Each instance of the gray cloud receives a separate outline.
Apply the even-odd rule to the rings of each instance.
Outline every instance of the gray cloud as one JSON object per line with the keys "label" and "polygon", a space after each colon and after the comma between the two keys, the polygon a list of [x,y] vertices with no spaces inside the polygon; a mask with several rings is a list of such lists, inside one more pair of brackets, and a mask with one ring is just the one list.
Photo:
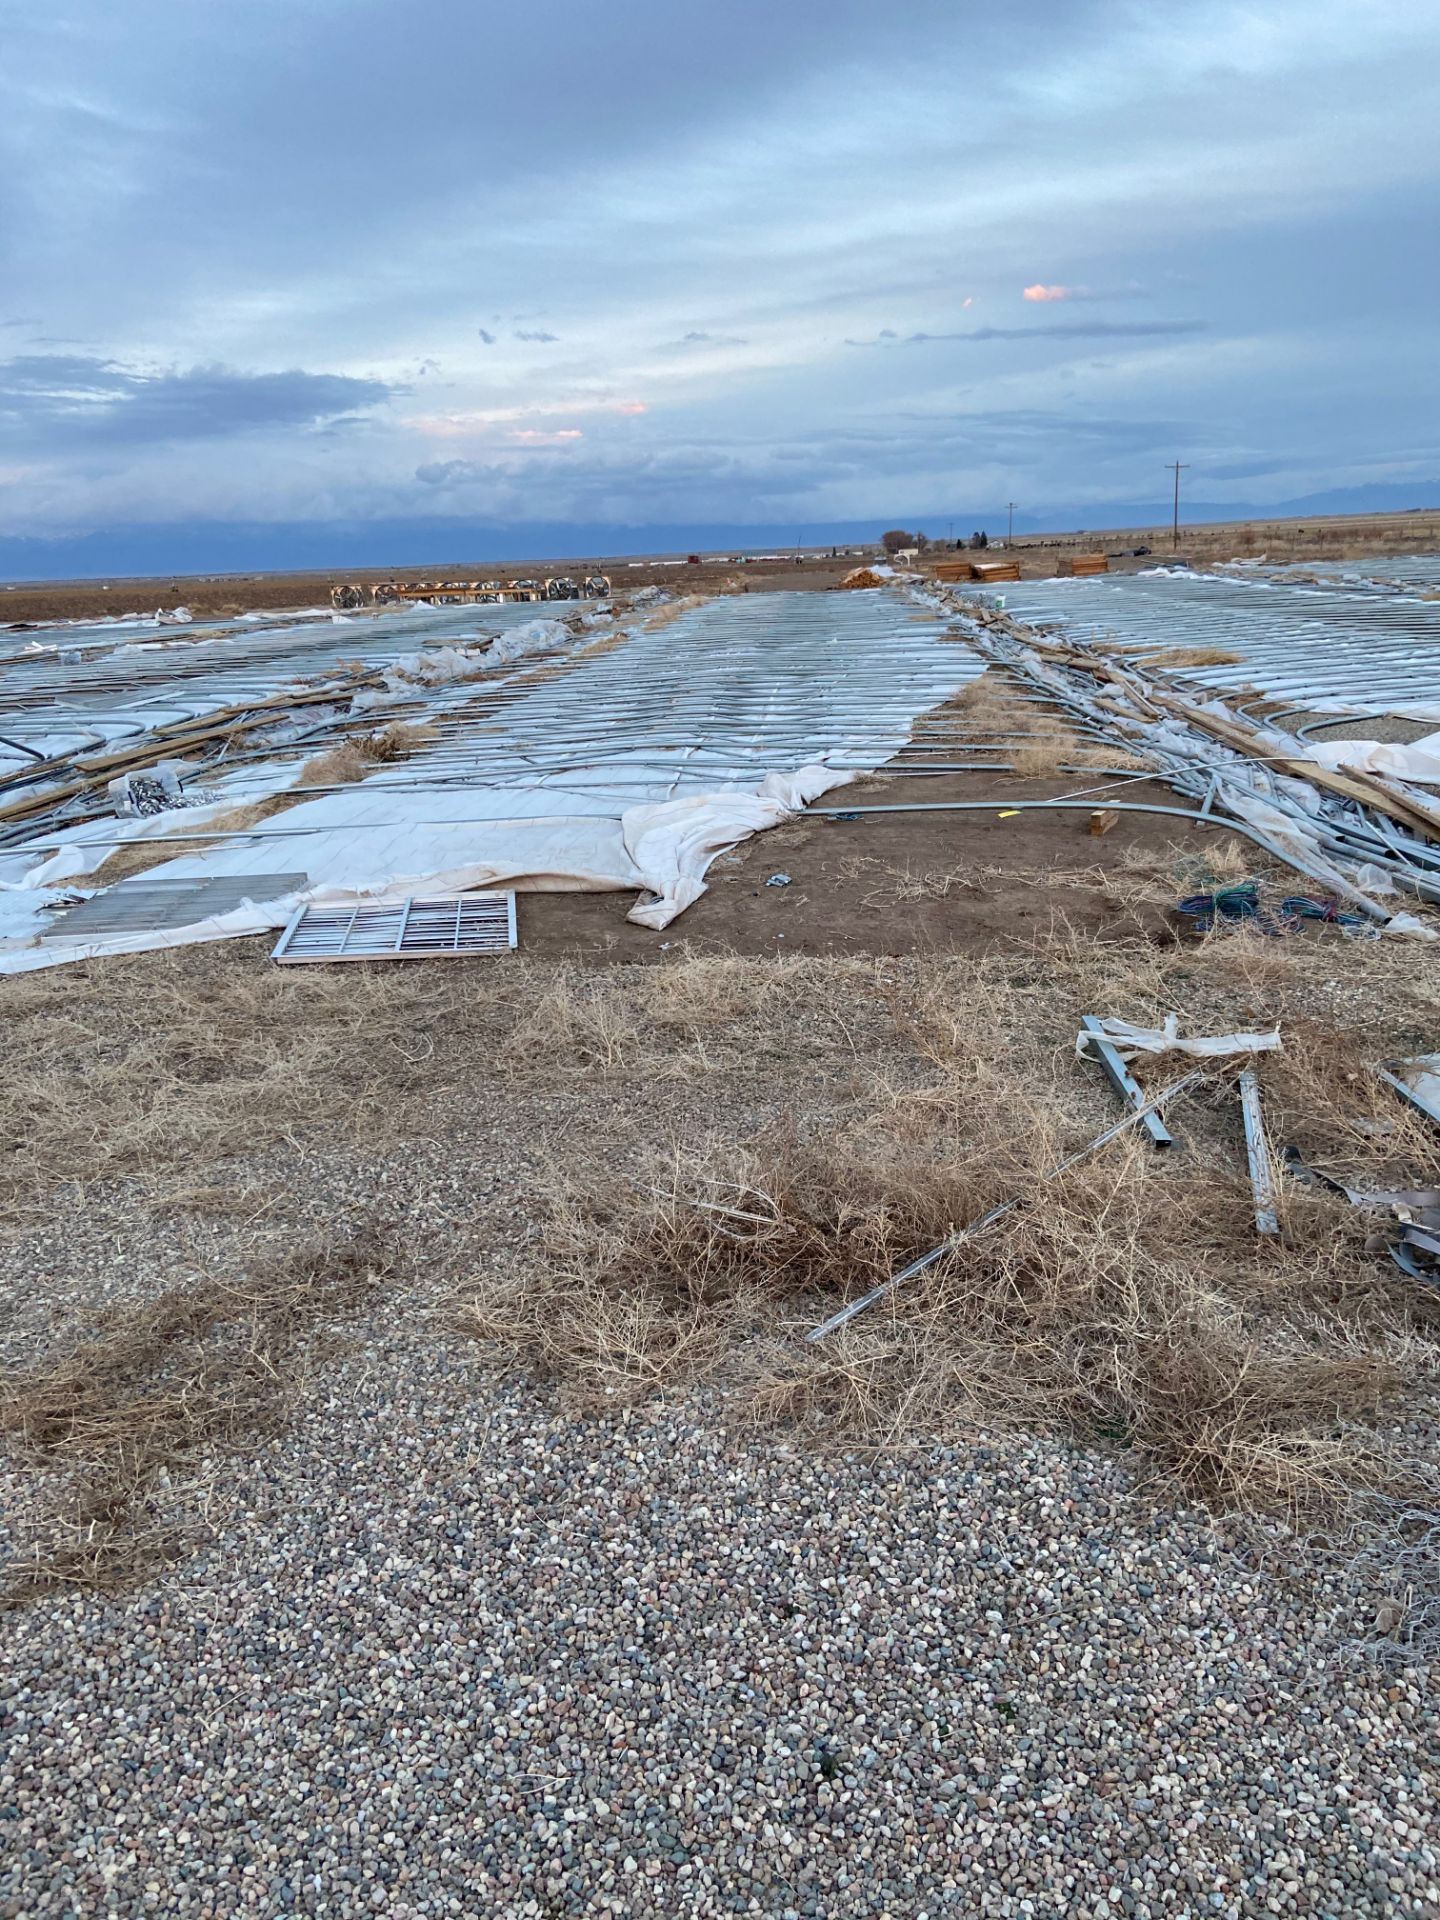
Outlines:
{"label": "gray cloud", "polygon": [[699,330],[693,330],[686,333],[677,341],[666,343],[669,348],[682,348],[694,346],[716,346],[731,347],[748,345],[748,341],[742,337]]}
{"label": "gray cloud", "polygon": [[558,336],[542,329],[534,330],[516,330],[514,337],[519,341],[535,343],[556,343]]}
{"label": "gray cloud", "polygon": [[[444,51],[419,86],[395,84],[394,20],[383,6],[271,0],[245,10],[137,0],[119,27],[113,0],[65,0],[61,9],[12,8],[0,85],[0,280],[34,325],[6,333],[0,353],[51,357],[51,367],[0,373],[0,519],[12,532],[190,518],[378,521],[446,506],[551,522],[566,514],[748,517],[777,495],[802,518],[908,515],[940,500],[1145,498],[1158,459],[1192,459],[1197,472],[1298,455],[1286,487],[1322,486],[1406,447],[1417,472],[1435,472],[1427,384],[1440,256],[1413,243],[1440,208],[1440,150],[1413,137],[1434,118],[1434,9],[1325,0],[1198,0],[1188,9],[1033,0],[990,12],[919,0],[877,63],[874,0],[828,0],[824,9],[735,0],[698,61],[687,11],[649,0],[611,11],[561,0],[528,11],[409,0],[406,39]],[[519,332],[552,333],[567,352],[511,354]],[[1027,285],[1086,294],[1085,304],[1021,302]],[[955,113],[954,73],[984,75]],[[477,113],[476,73],[504,74]]]}
{"label": "gray cloud", "polygon": [[1291,472],[1308,465],[1313,456],[1306,454],[1295,454],[1277,458],[1254,459],[1218,464],[1205,463],[1202,476],[1204,481],[1250,479]]}
{"label": "gray cloud", "polygon": [[415,471],[415,479],[428,486],[452,486],[480,480],[492,477],[496,470],[472,461],[461,459],[452,459],[447,461],[422,464]]}
{"label": "gray cloud", "polygon": [[1192,335],[1206,330],[1209,323],[1202,321],[1106,322],[1101,321],[1073,321],[1012,328],[987,326],[954,332],[917,332],[901,337],[892,329],[883,329],[872,339],[846,338],[844,344],[849,347],[906,346],[956,342],[1024,341],[1034,337],[1131,337]]}
{"label": "gray cloud", "polygon": [[344,417],[382,402],[401,390],[379,381],[293,370],[279,373],[244,373],[217,365],[155,373],[85,355],[25,355],[0,364],[0,424],[32,441],[104,443],[139,445],[225,437],[265,427],[300,428],[337,423]]}

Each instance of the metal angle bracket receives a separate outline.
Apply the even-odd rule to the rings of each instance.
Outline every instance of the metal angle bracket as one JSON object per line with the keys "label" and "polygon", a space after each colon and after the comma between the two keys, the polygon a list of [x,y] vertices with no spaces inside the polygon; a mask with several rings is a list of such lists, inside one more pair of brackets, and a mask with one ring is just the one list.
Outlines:
{"label": "metal angle bracket", "polygon": [[1426,1055],[1411,1059],[1395,1059],[1385,1062],[1376,1069],[1380,1077],[1403,1099],[1436,1125],[1440,1127],[1440,1055]]}
{"label": "metal angle bracket", "polygon": [[[1137,1112],[1146,1107],[1146,1097],[1143,1089],[1130,1073],[1121,1054],[1104,1034],[1103,1024],[1096,1016],[1084,1015],[1081,1021],[1082,1029],[1092,1037],[1087,1048],[1087,1056],[1096,1060],[1119,1095],[1131,1109]],[[1158,1111],[1145,1112],[1141,1122],[1156,1149],[1171,1148],[1174,1142]]]}

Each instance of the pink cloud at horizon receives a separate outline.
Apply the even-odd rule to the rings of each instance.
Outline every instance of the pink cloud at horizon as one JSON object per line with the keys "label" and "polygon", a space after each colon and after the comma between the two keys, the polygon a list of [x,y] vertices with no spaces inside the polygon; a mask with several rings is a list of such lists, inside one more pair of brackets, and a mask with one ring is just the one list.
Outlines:
{"label": "pink cloud at horizon", "polygon": [[[544,404],[472,410],[450,414],[415,416],[406,423],[410,429],[429,438],[445,439],[479,437],[521,421],[543,418],[565,413],[632,417],[646,414],[650,410],[645,402],[633,401],[597,401],[573,400],[567,403]],[[567,430],[578,434],[580,429]]]}
{"label": "pink cloud at horizon", "polygon": [[1043,303],[1058,302],[1085,297],[1086,289],[1082,287],[1072,287],[1053,284],[1037,283],[1023,288],[1022,297],[1025,301]]}

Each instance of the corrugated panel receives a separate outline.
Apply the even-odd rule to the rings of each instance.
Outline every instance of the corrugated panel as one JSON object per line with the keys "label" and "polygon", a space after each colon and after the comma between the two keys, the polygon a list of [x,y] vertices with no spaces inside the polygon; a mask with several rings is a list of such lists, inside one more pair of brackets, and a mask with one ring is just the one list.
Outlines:
{"label": "corrugated panel", "polygon": [[140,877],[120,882],[68,910],[42,938],[68,939],[128,932],[147,932],[182,928],[235,911],[247,901],[260,903],[305,889],[309,877],[304,871],[218,875],[211,878],[148,879]]}
{"label": "corrugated panel", "polygon": [[415,957],[454,957],[507,951],[517,945],[514,893],[476,892],[381,903],[359,902],[354,907],[303,905],[291,920],[274,951],[273,959],[286,964]]}

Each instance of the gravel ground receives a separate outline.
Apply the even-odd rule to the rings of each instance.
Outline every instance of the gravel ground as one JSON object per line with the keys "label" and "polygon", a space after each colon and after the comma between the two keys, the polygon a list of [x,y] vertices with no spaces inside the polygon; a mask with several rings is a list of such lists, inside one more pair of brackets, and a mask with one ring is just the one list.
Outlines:
{"label": "gravel ground", "polygon": [[437,1339],[423,1319],[375,1326],[288,1432],[234,1472],[226,1525],[202,1555],[126,1601],[68,1597],[10,1616],[0,1721],[1,1914],[650,1915],[1429,1915],[1436,1912],[1435,1709],[1419,1672],[1383,1674],[1335,1654],[1351,1597],[1317,1577],[1301,1589],[1256,1574],[1224,1528],[1135,1487],[1125,1456],[1006,1436],[878,1463],[731,1433],[703,1399],[597,1423],[558,1417],[546,1396]]}
{"label": "gravel ground", "polygon": [[[0,1920],[56,1915],[599,1916],[1153,1916],[1437,1916],[1436,1711],[1428,1672],[1366,1662],[1345,1643],[1376,1632],[1377,1592],[1272,1535],[1262,1572],[1254,1534],[1182,1505],[1122,1448],[993,1433],[871,1460],[737,1428],[721,1399],[695,1393],[628,1417],[582,1420],[451,1333],[439,1309],[448,1283],[520,1245],[540,1142],[617,1166],[636,1114],[656,1133],[706,1100],[736,1128],[846,1097],[843,1056],[824,1075],[788,1060],[727,1082],[557,1082],[527,1096],[476,1082],[401,1152],[306,1138],[218,1164],[170,1170],[200,1194],[171,1212],[143,1182],[90,1179],[0,1250],[0,1298],[13,1354],[94,1303],[145,1296],[201,1272],[227,1274],[332,1222],[378,1212],[405,1254],[396,1297],[321,1352],[285,1429],[174,1494],[207,1521],[193,1556],[119,1600],[66,1592],[5,1616],[0,1668]],[[863,1048],[872,1020],[857,998],[847,1030]],[[31,1475],[0,1479],[13,1510]]]}

